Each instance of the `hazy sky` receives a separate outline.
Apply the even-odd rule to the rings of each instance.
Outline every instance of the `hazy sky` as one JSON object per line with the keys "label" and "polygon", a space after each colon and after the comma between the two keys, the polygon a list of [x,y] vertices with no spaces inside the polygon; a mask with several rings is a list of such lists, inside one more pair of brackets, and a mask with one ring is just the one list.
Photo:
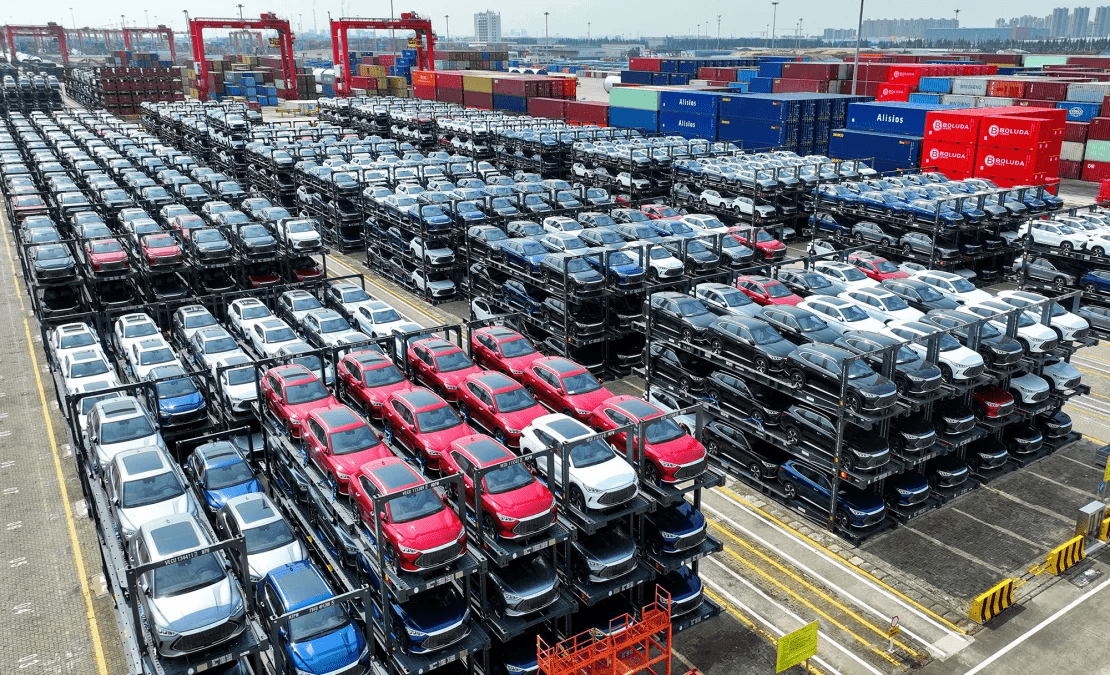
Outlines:
{"label": "hazy sky", "polygon": [[[646,0],[604,3],[578,0],[554,3],[487,0],[480,4],[450,0],[395,0],[394,12],[409,11],[430,15],[437,32],[444,32],[444,15],[450,15],[451,35],[473,34],[473,13],[487,9],[502,12],[502,31],[525,30],[532,36],[544,35],[544,10],[548,11],[550,36],[586,36],[588,21],[592,35],[695,35],[717,36],[717,14],[721,14],[720,34],[749,37],[765,31],[772,20],[771,0],[753,2]],[[129,25],[165,23],[174,28],[183,28],[185,8],[194,17],[227,17],[239,14],[234,2],[206,0],[146,2],[139,0],[77,2],[73,0],[42,0],[35,2],[8,1],[0,11],[0,22],[18,24],[38,24],[50,21],[96,27],[119,26],[121,12]],[[953,18],[958,7],[962,26],[993,26],[996,19],[1029,14],[1044,17],[1056,6],[1092,6],[1096,3],[1014,1],[997,3],[944,0],[926,3],[908,3],[870,0],[865,7],[864,18]],[[255,16],[264,11],[273,11],[292,20],[295,32],[299,20],[306,30],[311,30],[314,7],[317,27],[325,31],[329,10],[333,16],[389,16],[389,3],[380,0],[375,2],[327,0],[280,0],[266,3],[244,2],[244,16]],[[775,34],[793,34],[801,18],[803,34],[818,34],[825,28],[851,28],[857,25],[859,3],[854,0],[780,0]]]}

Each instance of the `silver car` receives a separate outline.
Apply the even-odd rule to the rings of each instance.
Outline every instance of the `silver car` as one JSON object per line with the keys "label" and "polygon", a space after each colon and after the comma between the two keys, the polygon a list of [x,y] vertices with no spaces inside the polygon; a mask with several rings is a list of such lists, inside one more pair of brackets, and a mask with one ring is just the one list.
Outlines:
{"label": "silver car", "polygon": [[105,469],[104,484],[118,524],[118,533],[126,542],[134,537],[143,524],[170,515],[188,513],[197,514],[197,505],[185,487],[186,483],[179,468],[166,452],[158,448],[142,448],[120,452]]}
{"label": "silver car", "polygon": [[192,556],[184,554],[214,543],[192,514],[179,514],[155,520],[144,525],[130,544],[131,563],[137,566],[178,557],[182,558],[144,574],[138,579],[141,590],[139,597],[157,643],[157,650],[162,656],[176,657],[204,650],[238,636],[246,627],[244,598],[237,583],[228,571],[228,558],[221,553],[210,553]]}
{"label": "silver car", "polygon": [[221,535],[230,538],[241,536],[245,538],[250,579],[253,584],[261,583],[272,570],[284,565],[308,559],[308,552],[304,544],[294,535],[286,521],[276,509],[270,499],[264,493],[249,493],[230,498],[215,516],[216,526]]}
{"label": "silver car", "polygon": [[92,448],[98,467],[107,466],[118,453],[131,449],[155,447],[167,451],[165,443],[145,409],[134,397],[126,396],[97,402],[88,416],[87,441]]}

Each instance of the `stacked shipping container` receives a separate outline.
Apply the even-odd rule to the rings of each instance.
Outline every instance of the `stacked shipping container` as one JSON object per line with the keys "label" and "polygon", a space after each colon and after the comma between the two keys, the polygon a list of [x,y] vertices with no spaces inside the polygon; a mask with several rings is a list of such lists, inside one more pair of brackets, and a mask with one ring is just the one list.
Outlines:
{"label": "stacked shipping container", "polygon": [[927,117],[929,113],[943,107],[937,104],[926,104],[902,102],[862,102],[849,105],[846,126],[833,130],[829,153],[834,159],[874,159],[874,169],[881,172],[909,169],[919,165]]}
{"label": "stacked shipping container", "polygon": [[[566,114],[566,103],[575,101],[577,94],[577,78],[558,75],[544,76],[475,71],[429,71],[413,70],[412,75],[413,91],[416,98],[454,103],[471,107],[563,119]],[[536,99],[542,99],[536,103],[530,103]]]}
{"label": "stacked shipping container", "polygon": [[66,87],[69,95],[91,109],[101,108],[120,116],[134,116],[139,114],[139,105],[145,101],[183,101],[181,69],[177,67],[113,67],[90,68],[82,67],[69,69],[66,78]]}

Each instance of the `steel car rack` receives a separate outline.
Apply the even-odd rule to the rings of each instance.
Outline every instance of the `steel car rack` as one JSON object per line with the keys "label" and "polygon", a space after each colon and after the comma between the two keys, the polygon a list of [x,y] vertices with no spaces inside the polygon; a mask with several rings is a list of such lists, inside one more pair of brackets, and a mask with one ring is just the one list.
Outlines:
{"label": "steel car rack", "polygon": [[[724,486],[724,476],[708,465],[708,457],[691,466],[680,467],[680,470],[686,470],[690,476],[670,485],[663,483],[652,483],[647,480],[649,474],[647,453],[636,449],[645,448],[647,428],[655,423],[693,414],[695,418],[695,428],[688,433],[700,443],[706,420],[707,412],[703,405],[695,404],[636,422],[627,434],[630,443],[626,443],[624,458],[635,467],[643,494],[651,497],[661,506],[669,506],[681,503],[688,492],[700,495],[701,489]],[[695,495],[695,499],[700,501],[700,497]]]}
{"label": "steel car rack", "polygon": [[[39,288],[65,286],[83,286],[86,281],[86,274],[78,262],[79,258],[74,254],[74,248],[79,242],[75,239],[65,239],[60,241],[43,244],[20,243],[18,251],[23,276],[27,283],[28,292],[33,292],[32,288]],[[34,273],[30,249],[40,246],[52,246],[59,245],[66,248],[73,262],[73,274],[62,277],[50,277],[42,278]]]}

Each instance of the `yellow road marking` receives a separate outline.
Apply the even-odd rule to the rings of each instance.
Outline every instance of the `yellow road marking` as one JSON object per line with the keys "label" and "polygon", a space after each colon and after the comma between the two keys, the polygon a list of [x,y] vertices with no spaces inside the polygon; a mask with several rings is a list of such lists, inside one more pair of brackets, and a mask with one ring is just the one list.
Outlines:
{"label": "yellow road marking", "polygon": [[[881,638],[886,638],[888,634],[886,630],[878,628],[856,612],[806,580],[777,561],[771,558],[723,526],[713,521],[708,521],[711,526],[728,537],[806,588],[810,591],[838,608]],[[923,658],[923,655],[902,642],[895,639],[896,644],[908,653],[918,658]]]}
{"label": "yellow road marking", "polygon": [[723,493],[763,516],[799,539],[805,541],[821,552],[827,558],[835,563],[867,578],[874,583],[882,587],[902,600],[956,631],[966,634],[967,630],[955,624],[927,607],[907,596],[897,589],[884,582],[865,570],[855,566],[842,559],[811,538],[793,528],[768,512],[753,505],[748,500],[725,487],[713,488]]}
{"label": "yellow road marking", "polygon": [[[734,607],[725,599],[709,588],[703,587],[703,593],[720,606],[731,616],[750,629],[768,640],[773,646],[777,647],[778,639],[767,631],[756,624],[749,618]],[[812,666],[808,666],[808,672],[820,675],[821,671]]]}
{"label": "yellow road marking", "polygon": [[[31,360],[47,435],[64,512],[70,544],[80,586],[84,600],[91,641],[98,672],[102,675],[107,675],[108,671],[99,629],[88,581],[86,568],[73,514],[50,414],[31,335],[28,319],[23,319],[26,343]],[[0,217],[0,227],[21,312],[25,309],[8,238],[6,219]]]}
{"label": "yellow road marking", "polygon": [[373,283],[388,293],[394,298],[426,318],[435,325],[442,323],[442,321],[428,313],[424,310],[399,294],[382,285],[384,283],[392,283],[368,272],[360,272],[342,260],[330,255],[328,257],[334,262],[344,267],[354,273],[361,273]]}
{"label": "yellow road marking", "polygon": [[1110,424],[1110,417],[1090,410],[1084,407],[1077,401],[1072,401],[1070,402],[1076,404],[1071,407],[1071,411],[1099,419]]}

